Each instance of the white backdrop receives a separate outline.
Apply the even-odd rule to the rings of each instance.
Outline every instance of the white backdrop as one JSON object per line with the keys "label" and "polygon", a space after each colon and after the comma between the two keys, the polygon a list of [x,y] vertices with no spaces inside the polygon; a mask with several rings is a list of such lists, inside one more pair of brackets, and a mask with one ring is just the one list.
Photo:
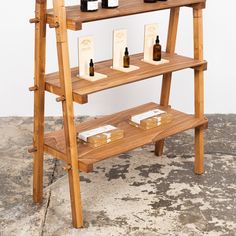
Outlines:
{"label": "white backdrop", "polygon": [[[33,112],[33,94],[28,91],[28,87],[33,84],[33,71],[34,27],[28,23],[28,19],[34,16],[34,0],[28,1],[2,1],[1,5],[0,26],[0,63],[1,72],[0,87],[0,116],[31,116]],[[236,47],[236,33],[235,29],[236,17],[235,11],[236,1],[230,1],[231,7],[224,8],[224,1],[207,0],[207,8],[204,12],[204,39],[205,59],[209,61],[208,70],[205,74],[205,113],[236,113],[236,63],[235,59]],[[163,47],[165,47],[167,29],[168,11],[163,11],[139,15],[119,18],[84,24],[83,31],[75,32],[69,32],[71,66],[76,66],[78,62],[77,57],[77,37],[87,35],[94,35],[96,49],[95,56],[96,61],[112,58],[112,30],[116,28],[128,28],[128,45],[131,54],[141,52],[143,48],[143,38],[144,24],[159,22],[159,32]],[[161,76],[147,80],[109,90],[89,96],[89,103],[85,105],[75,105],[76,114],[89,115],[95,115],[108,114],[151,101],[159,101],[161,83]],[[187,112],[193,112],[193,72],[191,69],[175,73],[173,81],[170,102],[173,107]],[[193,53],[192,30],[192,11],[188,7],[181,10],[176,52],[190,57]],[[47,72],[57,71],[57,63],[55,37],[54,30],[48,30],[47,59]],[[55,102],[55,96],[47,93],[46,98],[46,115],[61,115],[61,105]],[[64,0],[68,4],[76,4],[78,0]]]}

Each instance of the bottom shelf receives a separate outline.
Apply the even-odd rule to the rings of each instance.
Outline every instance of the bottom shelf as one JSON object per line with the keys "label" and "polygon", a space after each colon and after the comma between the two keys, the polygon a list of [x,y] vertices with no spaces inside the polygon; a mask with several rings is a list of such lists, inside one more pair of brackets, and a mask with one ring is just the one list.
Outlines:
{"label": "bottom shelf", "polygon": [[[131,109],[107,116],[82,123],[76,126],[77,132],[83,131],[107,124],[110,124],[124,130],[125,134],[124,138],[108,144],[104,146],[96,148],[92,148],[85,144],[78,144],[78,154],[79,170],[87,172],[92,171],[93,167],[93,164],[108,158],[139,147],[165,138],[184,131],[190,129],[201,126],[206,126],[209,121],[205,118],[195,118],[194,116],[183,113],[170,108],[165,108],[153,103],[149,103]],[[128,122],[130,116],[150,110],[155,108],[159,108],[164,110],[173,115],[172,121],[169,123],[159,127],[148,130],[144,130],[131,126]],[[45,141],[44,148],[47,153],[65,161],[66,161],[66,145],[65,141],[64,130],[60,130],[58,131],[52,132],[45,135]]]}

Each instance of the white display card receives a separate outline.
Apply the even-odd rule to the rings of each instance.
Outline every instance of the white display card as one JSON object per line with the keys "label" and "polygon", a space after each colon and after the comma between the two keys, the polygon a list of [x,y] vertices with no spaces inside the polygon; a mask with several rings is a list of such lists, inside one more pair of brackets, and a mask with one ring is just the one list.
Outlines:
{"label": "white display card", "polygon": [[[79,59],[79,77],[91,81],[96,81],[102,79],[107,78],[107,75],[95,72],[94,75],[95,76],[90,76],[89,73],[89,64],[91,59],[95,60],[94,59],[94,45],[93,40],[91,36],[87,36],[85,37],[79,37],[78,42],[78,46],[79,56],[78,61]],[[96,64],[95,66],[95,71],[96,69]]]}
{"label": "white display card", "polygon": [[164,64],[169,62],[169,61],[165,59],[161,59],[161,61],[154,61],[153,58],[153,47],[155,43],[157,34],[158,32],[158,24],[148,24],[146,25],[145,26],[144,43],[144,57],[142,61],[149,63],[149,64],[158,65]]}
{"label": "white display card", "polygon": [[81,77],[89,74],[89,67],[90,59],[94,59],[94,44],[91,36],[88,36],[84,37],[79,37],[78,41],[79,57],[79,76]]}
{"label": "white display card", "polygon": [[114,30],[113,33],[113,64],[112,69],[118,70],[124,72],[130,72],[139,69],[139,67],[132,65],[131,64],[129,68],[124,68],[123,65],[123,60],[125,49],[126,46],[127,48],[127,30],[125,29],[121,29],[117,30]]}

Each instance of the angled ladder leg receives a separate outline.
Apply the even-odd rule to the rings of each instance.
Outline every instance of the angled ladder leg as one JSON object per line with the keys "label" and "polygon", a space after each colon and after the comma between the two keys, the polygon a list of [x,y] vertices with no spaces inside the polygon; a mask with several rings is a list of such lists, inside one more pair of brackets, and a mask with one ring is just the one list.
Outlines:
{"label": "angled ladder leg", "polygon": [[[170,11],[169,27],[168,31],[168,35],[166,52],[172,54],[174,54],[175,50],[176,41],[178,26],[179,14],[179,10],[181,10],[177,7],[178,8],[172,8]],[[162,84],[162,89],[161,94],[160,105],[163,106],[167,107],[169,103],[170,90],[171,86],[172,73],[168,73],[163,75]],[[156,142],[155,147],[155,155],[160,156],[163,154],[164,142],[164,140],[160,140]]]}
{"label": "angled ladder leg", "polygon": [[66,12],[64,4],[64,0],[53,0],[53,4],[55,20],[55,24],[57,41],[57,45],[59,68],[60,80],[63,96],[58,100],[62,101],[64,124],[65,137],[66,143],[66,152],[67,156],[68,172],[70,192],[72,215],[72,222],[74,227],[78,228],[83,226],[83,222],[81,202],[80,189],[80,182],[78,168],[78,157],[77,148],[76,133],[74,117],[74,112],[72,94],[72,86],[70,65],[69,61],[68,40],[66,24]]}
{"label": "angled ladder leg", "polygon": [[[202,9],[193,9],[193,15],[194,37],[194,58],[199,60],[203,60],[203,28]],[[194,86],[195,108],[195,114],[196,118],[202,118],[204,115],[204,80],[203,69],[199,69],[201,70],[195,70],[194,73]],[[202,174],[204,171],[204,131],[203,127],[198,127],[196,128],[195,129],[195,163],[194,170],[196,174]]]}
{"label": "angled ladder leg", "polygon": [[35,203],[41,202],[43,197],[43,167],[44,145],[44,104],[45,100],[44,96],[45,82],[45,63],[46,41],[46,24],[45,20],[46,12],[46,0],[36,0],[36,9],[35,13],[36,17],[30,21],[35,24],[35,62],[34,83],[34,87],[30,89],[34,92],[34,138],[33,142],[34,147],[34,151],[33,158],[34,156],[33,167],[33,199]]}

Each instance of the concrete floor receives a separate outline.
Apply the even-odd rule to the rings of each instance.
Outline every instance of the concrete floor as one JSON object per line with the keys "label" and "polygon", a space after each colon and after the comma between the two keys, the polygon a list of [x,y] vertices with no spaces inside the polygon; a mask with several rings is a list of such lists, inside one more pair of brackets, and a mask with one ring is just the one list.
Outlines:
{"label": "concrete floor", "polygon": [[[67,177],[62,169],[62,162],[45,156],[44,193],[44,204],[38,205],[33,204],[31,191],[32,179],[32,157],[26,152],[32,141],[32,118],[0,118],[0,131],[1,135],[0,146],[0,236],[33,236],[42,235],[47,236],[56,235],[71,236],[75,235],[88,236],[116,236],[120,235],[143,236],[166,235],[210,235],[214,236],[223,235],[236,235],[236,115],[210,115],[209,120],[209,129],[206,134],[205,161],[205,174],[199,177],[193,174],[193,132],[189,131],[168,139],[166,143],[165,155],[160,159],[153,154],[153,145],[148,145],[107,160],[96,165],[93,173],[81,174],[81,186],[85,227],[81,230],[73,229],[71,223],[70,202],[69,198]],[[46,131],[61,128],[62,124],[61,120],[56,118],[46,118]]]}

